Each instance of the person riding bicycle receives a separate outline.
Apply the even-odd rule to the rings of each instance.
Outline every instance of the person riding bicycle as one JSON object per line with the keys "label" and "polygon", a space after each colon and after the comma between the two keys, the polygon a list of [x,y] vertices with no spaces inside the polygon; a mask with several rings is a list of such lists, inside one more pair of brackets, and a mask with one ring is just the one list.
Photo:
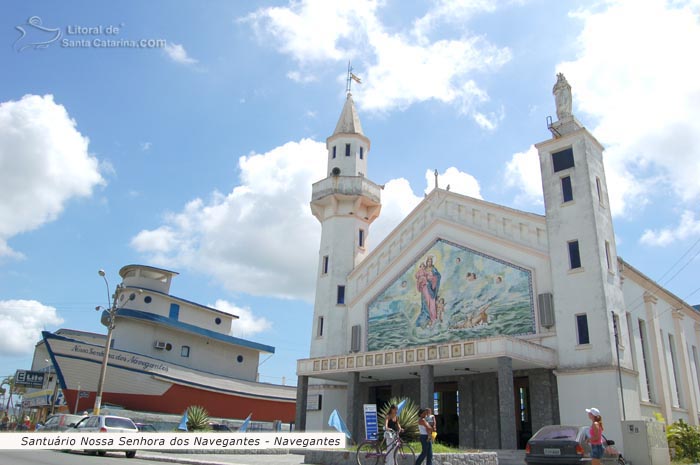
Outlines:
{"label": "person riding bicycle", "polygon": [[394,444],[398,438],[399,433],[403,431],[399,422],[398,415],[398,409],[396,405],[391,405],[385,419],[384,432],[384,437],[387,449],[386,465],[394,465],[394,456],[393,452]]}

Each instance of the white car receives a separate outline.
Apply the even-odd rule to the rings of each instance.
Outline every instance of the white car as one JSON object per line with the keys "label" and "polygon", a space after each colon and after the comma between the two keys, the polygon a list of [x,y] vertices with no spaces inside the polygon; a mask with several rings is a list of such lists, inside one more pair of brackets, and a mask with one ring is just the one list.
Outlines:
{"label": "white car", "polygon": [[[86,417],[75,425],[75,432],[88,433],[100,432],[113,433],[139,433],[138,428],[130,418],[108,415],[95,415]],[[126,451],[126,457],[131,458],[135,457],[137,451]],[[105,456],[107,451],[103,450],[98,450],[96,455]]]}

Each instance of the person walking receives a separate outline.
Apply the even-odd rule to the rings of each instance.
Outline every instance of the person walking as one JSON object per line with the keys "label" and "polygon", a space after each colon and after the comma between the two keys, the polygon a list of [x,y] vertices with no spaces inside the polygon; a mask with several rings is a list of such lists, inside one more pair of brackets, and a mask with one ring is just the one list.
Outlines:
{"label": "person walking", "polygon": [[423,407],[419,412],[419,418],[418,427],[420,436],[420,440],[422,448],[421,452],[416,461],[416,465],[421,465],[425,459],[427,465],[432,465],[433,452],[432,451],[432,437],[433,429],[426,419],[429,409]]}
{"label": "person walking", "polygon": [[600,465],[600,460],[603,456],[604,451],[602,434],[604,429],[601,414],[598,408],[593,407],[585,410],[591,422],[588,437],[588,441],[591,446],[591,465]]}
{"label": "person walking", "polygon": [[394,461],[395,443],[398,437],[399,433],[403,431],[399,422],[398,415],[398,409],[396,405],[391,405],[385,419],[384,432],[384,437],[386,444],[386,448],[387,454],[385,463],[388,465],[394,465]]}

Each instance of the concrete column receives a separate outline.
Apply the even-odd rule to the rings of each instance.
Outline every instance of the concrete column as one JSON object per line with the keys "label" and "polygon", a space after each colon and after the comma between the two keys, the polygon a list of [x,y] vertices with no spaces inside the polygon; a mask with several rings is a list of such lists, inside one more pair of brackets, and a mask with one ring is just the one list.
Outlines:
{"label": "concrete column", "polygon": [[671,396],[668,377],[668,372],[666,364],[666,356],[663,349],[663,342],[660,338],[659,326],[656,305],[658,299],[646,291],[643,296],[645,304],[648,328],[649,347],[651,354],[653,370],[654,389],[656,397],[655,401],[661,406],[663,415],[667,422],[672,422],[673,416],[671,405]]}
{"label": "concrete column", "polygon": [[434,390],[434,367],[431,365],[424,365],[420,367],[420,404],[419,408],[433,408]]}
{"label": "concrete column", "polygon": [[361,430],[361,423],[360,419],[363,414],[363,409],[361,400],[360,383],[360,377],[359,372],[352,372],[348,374],[347,393],[346,399],[347,403],[347,422],[346,424],[352,435],[354,441],[358,441],[362,437]]}
{"label": "concrete column", "polygon": [[295,419],[295,430],[300,432],[306,430],[306,410],[308,394],[308,376],[302,376],[298,376],[297,383],[296,408]]}
{"label": "concrete column", "polygon": [[473,376],[464,375],[459,377],[458,383],[458,387],[460,399],[459,408],[459,445],[460,449],[472,449],[477,447],[474,432],[474,412],[473,403],[474,399],[473,384]]}
{"label": "concrete column", "polygon": [[685,399],[685,405],[684,407],[688,409],[689,413],[688,417],[689,419],[688,423],[692,425],[698,425],[698,414],[697,416],[698,407],[694,393],[694,387],[691,377],[692,372],[688,354],[688,348],[685,334],[681,326],[681,322],[684,317],[682,310],[674,310],[672,312],[674,323],[674,331],[676,335],[677,343],[678,347],[676,348],[677,360],[681,376],[680,382],[683,384],[683,392]]}
{"label": "concrete column", "polygon": [[498,357],[498,384],[499,406],[500,428],[500,449],[517,449],[517,444],[515,418],[515,406],[512,359],[508,357]]}
{"label": "concrete column", "polygon": [[550,370],[533,370],[528,373],[529,382],[530,404],[530,411],[533,434],[544,426],[558,423],[558,415],[555,415],[555,408],[556,402],[552,394],[553,384]]}

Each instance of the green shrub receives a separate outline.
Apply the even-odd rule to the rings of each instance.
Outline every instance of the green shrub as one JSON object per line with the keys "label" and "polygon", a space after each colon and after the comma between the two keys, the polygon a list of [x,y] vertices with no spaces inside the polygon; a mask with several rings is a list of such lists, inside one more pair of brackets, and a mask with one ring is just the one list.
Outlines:
{"label": "green shrub", "polygon": [[188,431],[206,431],[210,430],[209,423],[209,416],[208,412],[204,407],[198,406],[189,406],[187,412],[188,419],[187,422]]}
{"label": "green shrub", "polygon": [[377,414],[378,416],[380,440],[383,436],[386,415],[387,415],[392,404],[398,406],[400,402],[406,399],[406,404],[398,416],[399,422],[404,431],[402,438],[406,441],[413,441],[418,440],[419,436],[418,425],[418,412],[419,408],[411,399],[394,397],[381,407]]}
{"label": "green shrub", "polygon": [[696,427],[689,425],[682,420],[678,420],[667,428],[667,436],[669,447],[675,451],[675,459],[689,459],[695,462],[700,461],[700,430]]}

